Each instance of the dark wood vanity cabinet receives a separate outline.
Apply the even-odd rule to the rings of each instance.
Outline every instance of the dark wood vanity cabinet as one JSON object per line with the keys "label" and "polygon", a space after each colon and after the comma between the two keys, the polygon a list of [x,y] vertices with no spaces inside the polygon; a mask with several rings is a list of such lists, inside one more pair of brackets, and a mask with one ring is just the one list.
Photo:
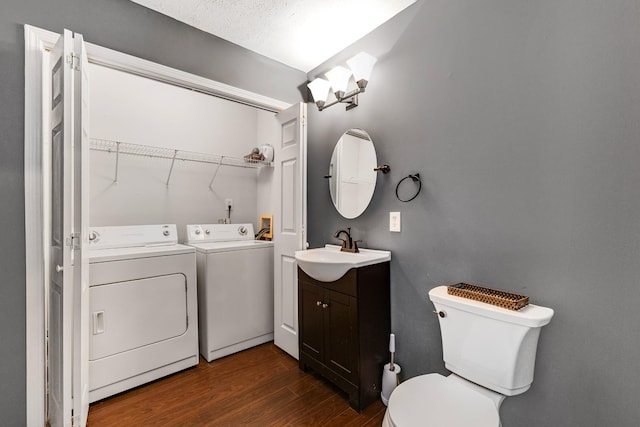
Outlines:
{"label": "dark wood vanity cabinet", "polygon": [[380,397],[383,364],[389,362],[388,345],[390,330],[390,311],[389,262],[381,263],[349,270],[343,277],[333,282],[323,282],[313,279],[298,267],[299,367],[304,370],[312,369],[336,385],[348,394],[350,406],[359,411]]}

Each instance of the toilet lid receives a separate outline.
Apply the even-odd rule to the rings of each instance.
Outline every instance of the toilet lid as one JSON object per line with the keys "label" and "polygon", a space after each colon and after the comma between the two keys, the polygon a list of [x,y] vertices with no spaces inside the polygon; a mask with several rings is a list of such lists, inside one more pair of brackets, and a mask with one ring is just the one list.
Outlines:
{"label": "toilet lid", "polygon": [[446,427],[498,427],[500,422],[498,410],[492,400],[457,381],[449,380],[445,377],[438,374],[429,374],[412,378],[404,382],[394,390],[390,397],[388,408],[388,414],[393,424],[399,427],[421,426]]}

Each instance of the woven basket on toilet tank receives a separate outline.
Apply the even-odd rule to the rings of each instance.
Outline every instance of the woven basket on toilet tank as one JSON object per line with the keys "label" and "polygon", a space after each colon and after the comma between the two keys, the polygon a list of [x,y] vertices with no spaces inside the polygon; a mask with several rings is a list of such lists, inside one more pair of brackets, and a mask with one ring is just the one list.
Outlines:
{"label": "woven basket on toilet tank", "polygon": [[466,298],[490,304],[511,310],[518,310],[529,304],[529,297],[508,292],[466,283],[459,283],[452,285],[448,285],[447,290],[448,294]]}

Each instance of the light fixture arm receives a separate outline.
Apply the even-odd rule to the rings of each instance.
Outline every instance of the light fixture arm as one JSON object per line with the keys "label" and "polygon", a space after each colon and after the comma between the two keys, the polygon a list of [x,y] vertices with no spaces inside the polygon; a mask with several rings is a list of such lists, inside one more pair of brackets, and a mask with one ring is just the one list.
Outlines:
{"label": "light fixture arm", "polygon": [[322,102],[316,102],[318,107],[319,111],[339,103],[347,103],[346,110],[349,110],[358,106],[358,94],[365,92],[367,81],[365,80],[360,80],[357,82],[359,87],[347,93],[341,92],[335,92],[336,100],[328,103]]}

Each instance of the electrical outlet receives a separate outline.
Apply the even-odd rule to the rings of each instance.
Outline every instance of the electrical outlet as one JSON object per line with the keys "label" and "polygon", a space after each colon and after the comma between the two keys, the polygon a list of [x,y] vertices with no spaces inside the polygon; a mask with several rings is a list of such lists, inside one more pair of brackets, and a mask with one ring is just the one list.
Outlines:
{"label": "electrical outlet", "polygon": [[399,212],[390,212],[389,221],[389,231],[394,232],[400,232],[401,230],[401,213]]}
{"label": "electrical outlet", "polygon": [[225,200],[225,208],[228,209],[233,206],[233,199],[229,198],[228,198],[226,199]]}

